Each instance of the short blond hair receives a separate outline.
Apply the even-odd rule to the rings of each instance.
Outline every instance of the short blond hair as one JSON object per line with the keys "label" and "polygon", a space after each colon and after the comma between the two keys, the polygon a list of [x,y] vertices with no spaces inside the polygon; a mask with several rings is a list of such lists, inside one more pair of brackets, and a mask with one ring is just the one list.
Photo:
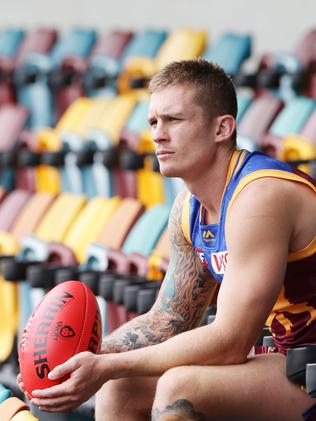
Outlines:
{"label": "short blond hair", "polygon": [[[149,84],[149,92],[151,93],[170,86],[177,85],[187,85],[194,88],[196,92],[195,99],[197,103],[202,107],[206,117],[211,119],[218,116],[227,114],[231,115],[236,119],[238,107],[235,87],[231,79],[219,65],[208,61],[199,57],[198,59],[190,60],[177,61],[170,63],[153,76]],[[234,141],[236,136],[235,132]]]}

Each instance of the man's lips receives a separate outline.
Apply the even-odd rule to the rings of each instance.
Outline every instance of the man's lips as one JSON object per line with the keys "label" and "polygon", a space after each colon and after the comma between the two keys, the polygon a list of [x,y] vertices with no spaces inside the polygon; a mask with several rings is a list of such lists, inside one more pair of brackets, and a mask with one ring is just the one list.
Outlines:
{"label": "man's lips", "polygon": [[161,150],[157,150],[156,153],[157,157],[160,158],[164,156],[170,155],[175,153],[174,152],[170,150],[166,149],[159,149]]}

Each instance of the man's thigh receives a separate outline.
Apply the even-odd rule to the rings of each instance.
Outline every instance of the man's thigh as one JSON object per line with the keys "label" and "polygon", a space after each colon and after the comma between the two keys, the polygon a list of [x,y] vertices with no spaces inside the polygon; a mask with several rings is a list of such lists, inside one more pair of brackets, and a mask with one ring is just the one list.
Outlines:
{"label": "man's thigh", "polygon": [[167,413],[185,416],[185,419],[204,420],[203,415],[207,420],[278,421],[302,421],[302,412],[314,404],[314,400],[287,379],[285,366],[286,360],[282,354],[267,354],[249,358],[248,362],[242,365],[220,366],[188,366],[175,368],[167,372],[159,379],[153,411],[155,420],[163,419],[162,414]]}

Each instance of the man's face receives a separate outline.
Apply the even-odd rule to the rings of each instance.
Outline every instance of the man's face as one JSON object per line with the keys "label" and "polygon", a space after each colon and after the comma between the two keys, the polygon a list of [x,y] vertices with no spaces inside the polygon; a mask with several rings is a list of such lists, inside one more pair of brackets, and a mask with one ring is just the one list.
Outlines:
{"label": "man's face", "polygon": [[194,96],[194,89],[185,85],[174,85],[174,86],[163,88],[154,92],[151,96],[148,118],[152,131],[153,140],[156,144],[156,152],[160,165],[160,171],[163,176],[179,177],[186,181],[190,181],[202,174],[205,169],[209,167],[215,148],[214,140],[215,132],[215,122],[205,116],[202,107],[198,105]]}

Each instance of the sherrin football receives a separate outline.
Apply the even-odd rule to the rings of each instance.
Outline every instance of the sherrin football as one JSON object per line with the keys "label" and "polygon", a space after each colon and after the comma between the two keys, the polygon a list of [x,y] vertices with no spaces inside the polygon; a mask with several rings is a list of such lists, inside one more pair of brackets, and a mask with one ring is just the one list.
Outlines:
{"label": "sherrin football", "polygon": [[20,370],[26,392],[31,396],[32,390],[48,388],[66,379],[48,380],[48,373],[56,366],[63,363],[75,354],[85,351],[98,352],[101,344],[102,336],[102,326],[100,312],[96,298],[90,289],[83,283],[71,280],[61,283],[49,291],[43,298],[31,315],[25,328],[19,346],[19,358]]}

